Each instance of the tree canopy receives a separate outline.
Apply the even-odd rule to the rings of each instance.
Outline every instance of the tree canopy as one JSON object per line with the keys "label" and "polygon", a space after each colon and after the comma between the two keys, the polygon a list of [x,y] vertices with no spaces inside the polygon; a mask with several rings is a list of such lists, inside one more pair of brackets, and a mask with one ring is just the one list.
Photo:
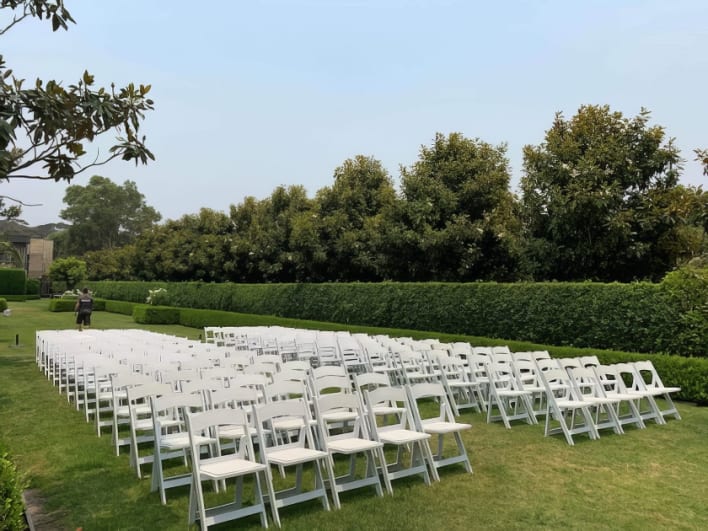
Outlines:
{"label": "tree canopy", "polygon": [[[131,83],[121,88],[111,84],[110,88],[95,87],[95,77],[85,70],[78,81],[67,86],[54,80],[37,79],[31,83],[8,68],[4,57],[0,54],[0,180],[27,179],[70,181],[77,175],[117,158],[144,164],[155,157],[145,144],[145,137],[138,134],[146,112],[153,109],[153,101],[147,97],[151,86]],[[25,19],[33,17],[51,22],[52,30],[66,29],[74,21],[62,0],[0,0],[0,10],[12,11],[12,20],[0,29],[0,37]],[[110,132],[118,133],[115,143],[106,155],[87,158],[86,144]],[[22,201],[0,194],[0,215],[19,216]],[[8,205],[7,199],[15,203]]]}
{"label": "tree canopy", "polygon": [[557,114],[541,145],[524,147],[524,174],[521,183],[527,251],[535,278],[565,280],[595,279],[624,281],[642,278],[656,278],[675,265],[681,253],[668,244],[677,236],[684,221],[676,210],[681,208],[682,198],[697,191],[677,187],[681,160],[672,139],[666,139],[663,127],[649,124],[649,112],[644,110],[636,117],[628,118],[606,106],[587,105],[580,108],[575,116],[568,120],[561,113]]}
{"label": "tree canopy", "polygon": [[77,254],[122,246],[133,242],[137,236],[151,227],[161,219],[161,215],[152,207],[146,205],[144,195],[139,192],[135,183],[128,180],[121,186],[104,177],[93,175],[86,186],[74,185],[67,187],[63,201],[68,206],[60,212],[60,217],[73,224],[67,231],[66,250],[68,254]]}
{"label": "tree canopy", "polygon": [[388,265],[393,278],[401,280],[472,280],[476,279],[511,280],[515,278],[518,267],[517,239],[520,228],[515,213],[515,200],[509,189],[510,175],[505,145],[494,146],[478,139],[468,139],[458,132],[446,136],[438,132],[432,145],[421,147],[418,161],[410,168],[402,168],[402,198],[386,227],[385,243],[389,253]]}

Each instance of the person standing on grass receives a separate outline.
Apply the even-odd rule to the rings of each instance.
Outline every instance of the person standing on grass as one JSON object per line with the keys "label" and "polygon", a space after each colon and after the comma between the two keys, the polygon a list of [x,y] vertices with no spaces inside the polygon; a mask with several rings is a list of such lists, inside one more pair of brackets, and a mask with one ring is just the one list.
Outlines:
{"label": "person standing on grass", "polygon": [[88,288],[84,287],[75,305],[76,318],[76,322],[79,332],[83,330],[84,326],[88,328],[91,323],[91,317],[93,306],[93,300],[89,293]]}

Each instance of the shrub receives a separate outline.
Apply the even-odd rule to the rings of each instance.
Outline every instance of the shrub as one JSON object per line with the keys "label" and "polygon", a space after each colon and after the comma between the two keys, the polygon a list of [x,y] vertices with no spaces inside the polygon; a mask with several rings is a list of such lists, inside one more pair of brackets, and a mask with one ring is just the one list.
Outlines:
{"label": "shrub", "polygon": [[40,295],[40,284],[41,284],[39,279],[26,279],[26,286],[25,293],[28,295]]}
{"label": "shrub", "polygon": [[52,281],[65,283],[68,289],[74,289],[76,285],[86,278],[87,267],[85,262],[74,257],[55,259],[50,266],[49,271],[49,275]]}
{"label": "shrub", "polygon": [[148,324],[178,324],[180,320],[180,312],[178,308],[146,305],[135,305],[133,309],[133,318],[137,323]]}
{"label": "shrub", "polygon": [[167,291],[165,288],[160,287],[154,289],[148,290],[148,295],[145,302],[146,304],[155,305],[167,305],[169,301]]}
{"label": "shrub", "polygon": [[72,299],[64,298],[55,298],[49,300],[49,311],[54,312],[73,312],[76,304],[76,300]]}
{"label": "shrub", "polygon": [[0,298],[0,313],[8,308],[8,304],[6,299],[4,298]]}
{"label": "shrub", "polygon": [[26,290],[26,274],[24,269],[10,268],[0,268],[0,294],[5,295],[24,295]]}
{"label": "shrub", "polygon": [[15,530],[20,531],[26,529],[26,525],[24,517],[24,507],[22,499],[22,493],[24,486],[15,466],[10,460],[6,452],[0,452],[0,529],[13,531]]}

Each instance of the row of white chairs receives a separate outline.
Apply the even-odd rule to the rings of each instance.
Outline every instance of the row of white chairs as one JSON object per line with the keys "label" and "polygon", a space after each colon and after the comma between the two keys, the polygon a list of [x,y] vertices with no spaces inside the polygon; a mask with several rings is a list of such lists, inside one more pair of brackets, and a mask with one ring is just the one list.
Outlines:
{"label": "row of white chairs", "polygon": [[[150,335],[151,348],[144,350],[138,345],[147,343],[148,335],[117,339],[121,334],[98,332],[78,334],[70,330],[63,334],[38,332],[38,365],[47,373],[60,375],[49,379],[86,411],[86,417],[95,416],[98,434],[106,423],[110,423],[117,454],[122,444],[130,446],[130,463],[141,477],[141,466],[152,462],[152,485],[166,504],[166,490],[174,486],[191,484],[190,520],[199,520],[203,527],[252,512],[236,500],[226,515],[221,511],[207,511],[200,481],[210,479],[219,482],[238,468],[235,464],[250,455],[249,444],[260,453],[254,464],[245,468],[261,475],[259,481],[267,491],[254,506],[270,505],[273,520],[279,523],[278,509],[307,495],[300,492],[293,497],[269,491],[270,466],[286,468],[290,462],[264,459],[272,439],[297,443],[312,440],[311,449],[329,457],[313,468],[315,474],[324,469],[327,477],[318,479],[312,493],[326,503],[327,490],[338,508],[340,492],[368,485],[391,492],[391,480],[408,475],[421,475],[427,484],[439,478],[437,468],[460,462],[468,472],[472,471],[460,433],[471,425],[456,421],[445,389],[438,381],[392,388],[388,375],[362,373],[353,380],[343,366],[314,367],[302,362],[284,362],[276,355],[272,379],[262,374],[239,372],[233,364],[196,369],[188,364],[204,353],[195,345],[166,338],[162,342]],[[334,467],[333,454],[355,455],[363,452],[369,455],[363,478],[329,476],[327,466]],[[191,447],[192,473],[167,476],[161,464],[166,458],[185,457]],[[223,426],[218,436],[204,432],[205,423],[227,420],[230,431]],[[447,434],[455,436],[455,455],[443,454],[443,437]],[[429,419],[420,414],[431,409],[431,404],[419,409],[417,401],[433,399],[438,412]],[[398,449],[396,462],[386,462],[383,445],[395,445]],[[173,346],[160,349],[159,363],[144,358],[157,344]],[[264,385],[240,386],[238,376],[248,376]],[[299,422],[291,409],[298,400],[303,406],[304,417]],[[199,413],[227,409],[238,413],[219,413],[197,421]],[[249,366],[269,357],[256,351]],[[429,440],[434,435],[438,440],[436,453],[431,452]],[[375,420],[377,415],[396,420],[383,425]],[[411,461],[405,466],[400,456],[407,451]],[[111,412],[111,421],[103,421],[102,410]],[[258,416],[270,418],[270,426],[257,421]],[[232,451],[221,440],[232,436]],[[344,428],[357,436],[338,434]],[[307,374],[298,381],[297,370]],[[126,344],[133,355],[126,357]],[[112,341],[105,345],[96,338]],[[147,441],[153,450],[146,453]],[[233,361],[231,356],[220,359]]]}

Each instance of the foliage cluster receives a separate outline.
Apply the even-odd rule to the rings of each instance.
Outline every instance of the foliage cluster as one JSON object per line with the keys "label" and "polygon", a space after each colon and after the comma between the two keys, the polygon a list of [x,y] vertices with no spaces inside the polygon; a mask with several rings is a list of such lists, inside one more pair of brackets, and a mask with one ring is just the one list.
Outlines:
{"label": "foliage cluster", "polygon": [[159,287],[148,291],[148,296],[145,300],[146,304],[155,305],[159,305],[164,304],[168,297],[167,290],[164,288]]}
{"label": "foliage cluster", "polygon": [[[223,284],[188,282],[170,284],[167,304],[185,308],[201,308],[363,325],[425,330],[527,341],[548,344],[614,349],[639,352],[661,352],[704,356],[708,353],[700,347],[705,338],[693,332],[689,334],[691,321],[683,320],[684,311],[674,303],[669,291],[661,284],[643,283],[624,284],[578,283],[468,283],[464,284],[434,283],[266,284]],[[94,284],[105,298],[142,302],[149,287],[154,287],[154,283],[104,281]]]}
{"label": "foliage cluster", "polygon": [[96,250],[117,248],[130,244],[138,235],[154,225],[162,217],[155,209],[146,204],[144,196],[139,192],[135,183],[131,181],[125,181],[123,185],[119,185],[107,178],[93,175],[86,186],[76,185],[68,186],[63,200],[67,207],[60,212],[60,217],[70,223],[70,228],[52,236],[55,246],[55,252],[58,256],[79,255]]}
{"label": "foliage cluster", "polygon": [[0,313],[8,308],[8,302],[6,298],[0,298]]}
{"label": "foliage cluster", "polygon": [[74,290],[80,282],[86,278],[87,274],[87,269],[86,262],[75,257],[67,257],[54,260],[50,266],[49,271],[49,275],[53,282],[57,282],[64,285],[67,290]]}
{"label": "foliage cluster", "polygon": [[378,159],[359,155],[346,161],[334,170],[333,185],[321,188],[311,200],[302,186],[278,187],[264,200],[247,197],[226,214],[208,209],[143,230],[129,245],[116,250],[102,249],[85,255],[91,279],[227,282],[434,281],[454,282],[535,280],[604,281],[660,280],[665,273],[698,256],[708,254],[708,194],[700,188],[678,185],[681,162],[677,149],[660,126],[650,124],[648,111],[630,119],[606,106],[582,106],[570,120],[558,114],[541,144],[524,149],[524,174],[519,199],[510,192],[510,171],[504,143],[496,146],[455,133],[437,133],[431,145],[421,146],[417,162],[401,169],[400,190],[395,189],[393,180]]}
{"label": "foliage cluster", "polygon": [[7,452],[0,449],[0,529],[11,531],[23,531],[26,527],[24,516],[24,504],[22,499],[22,495],[24,484],[14,464],[10,459]]}

